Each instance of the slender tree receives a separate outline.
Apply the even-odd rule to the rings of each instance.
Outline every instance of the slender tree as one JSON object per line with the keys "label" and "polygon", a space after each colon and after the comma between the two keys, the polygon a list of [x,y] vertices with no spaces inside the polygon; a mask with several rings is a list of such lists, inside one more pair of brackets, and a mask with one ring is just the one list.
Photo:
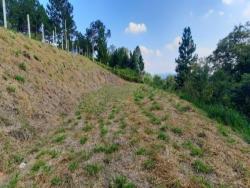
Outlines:
{"label": "slender tree", "polygon": [[178,59],[176,59],[177,66],[176,69],[177,74],[176,79],[177,83],[180,88],[184,86],[184,83],[187,78],[188,80],[188,77],[191,71],[191,66],[197,59],[197,55],[194,54],[195,50],[196,50],[196,46],[194,43],[192,36],[190,27],[186,27],[188,28],[184,28],[183,37],[182,35],[182,40],[179,47],[179,55]]}

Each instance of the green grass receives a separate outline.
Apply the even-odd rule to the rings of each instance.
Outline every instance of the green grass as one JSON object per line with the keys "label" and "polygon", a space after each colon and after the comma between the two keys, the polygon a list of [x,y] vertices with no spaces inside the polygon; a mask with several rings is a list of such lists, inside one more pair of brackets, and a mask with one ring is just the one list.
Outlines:
{"label": "green grass", "polygon": [[86,124],[82,129],[84,132],[88,132],[92,130],[93,128],[94,127],[90,124]]}
{"label": "green grass", "polygon": [[113,144],[109,145],[99,145],[95,147],[93,151],[96,153],[100,153],[103,152],[107,154],[110,154],[115,152],[118,151],[119,147],[119,145],[117,144]]}
{"label": "green grass", "polygon": [[158,103],[155,101],[154,101],[151,106],[150,109],[150,111],[153,111],[162,110],[162,106]]}
{"label": "green grass", "polygon": [[170,130],[175,134],[180,136],[183,135],[183,130],[180,128],[175,127]]}
{"label": "green grass", "polygon": [[62,143],[66,138],[66,134],[65,133],[61,133],[57,135],[55,135],[55,137],[51,140],[55,143]]}
{"label": "green grass", "polygon": [[206,104],[200,101],[196,100],[195,100],[191,97],[183,93],[182,93],[180,97],[191,102],[199,108],[205,111],[206,112],[208,117],[212,119],[214,119],[220,123],[229,126],[236,132],[240,134],[247,143],[250,143],[250,123],[246,116],[245,116],[233,109],[224,106],[219,104]]}
{"label": "green grass", "polygon": [[20,75],[16,75],[15,77],[15,81],[16,80],[21,83],[24,83],[25,82],[25,78],[24,77]]}
{"label": "green grass", "polygon": [[62,185],[62,181],[63,182],[61,178],[57,176],[56,176],[52,178],[51,181],[51,185],[54,186],[58,186]]}
{"label": "green grass", "polygon": [[42,168],[46,166],[46,163],[44,161],[40,160],[39,160],[35,162],[31,169],[32,172],[37,172],[42,169]]}
{"label": "green grass", "polygon": [[14,86],[7,86],[7,88],[6,89],[8,93],[15,93],[16,91],[16,87]]}
{"label": "green grass", "polygon": [[88,138],[86,137],[81,137],[80,140],[80,144],[83,145],[87,142]]}
{"label": "green grass", "polygon": [[190,150],[190,155],[193,156],[199,156],[199,157],[203,156],[204,152],[201,148],[195,145],[190,141],[186,141],[183,143],[183,147]]}
{"label": "green grass", "polygon": [[111,181],[113,182],[111,182],[109,187],[112,188],[136,188],[135,184],[127,180],[127,178],[123,176],[117,176]]}
{"label": "green grass", "polygon": [[153,113],[149,111],[145,110],[143,110],[143,112],[145,115],[146,116],[147,116],[152,124],[156,125],[160,125],[161,123],[161,119],[160,119]]}
{"label": "green grass", "polygon": [[157,134],[159,135],[156,137],[160,140],[167,141],[169,141],[169,137],[168,136],[165,132],[161,131]]}
{"label": "green grass", "polygon": [[147,170],[151,170],[155,168],[156,163],[155,160],[151,159],[147,159],[149,160],[144,161],[143,165],[143,169]]}
{"label": "green grass", "polygon": [[25,71],[27,70],[26,64],[24,62],[19,64],[19,69]]}
{"label": "green grass", "polygon": [[88,175],[92,176],[96,176],[102,169],[102,168],[103,167],[98,164],[89,164],[84,167],[86,168],[84,168]]}
{"label": "green grass", "polygon": [[209,165],[205,164],[203,161],[199,160],[195,160],[192,164],[193,169],[198,173],[203,173],[207,174],[212,172],[213,170],[213,168]]}
{"label": "green grass", "polygon": [[78,166],[79,166],[78,162],[72,161],[74,162],[69,163],[68,168],[71,172],[75,172],[73,171],[77,170]]}
{"label": "green grass", "polygon": [[144,148],[140,148],[136,150],[135,154],[138,155],[147,155],[147,150]]}
{"label": "green grass", "polygon": [[2,188],[16,188],[17,186],[17,184],[19,180],[19,174],[13,174],[15,175],[11,176],[10,180],[7,185]]}

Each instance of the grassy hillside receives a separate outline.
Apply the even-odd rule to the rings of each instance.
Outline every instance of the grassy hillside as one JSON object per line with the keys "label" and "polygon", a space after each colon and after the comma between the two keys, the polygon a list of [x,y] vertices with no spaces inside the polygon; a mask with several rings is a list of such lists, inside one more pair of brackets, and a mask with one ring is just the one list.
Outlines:
{"label": "grassy hillside", "polygon": [[72,55],[47,45],[28,39],[24,36],[0,29],[0,140],[0,187],[124,187],[128,188],[139,187],[250,187],[250,146],[229,129],[209,119],[200,111],[188,103],[171,94],[142,85],[126,82],[83,57]]}

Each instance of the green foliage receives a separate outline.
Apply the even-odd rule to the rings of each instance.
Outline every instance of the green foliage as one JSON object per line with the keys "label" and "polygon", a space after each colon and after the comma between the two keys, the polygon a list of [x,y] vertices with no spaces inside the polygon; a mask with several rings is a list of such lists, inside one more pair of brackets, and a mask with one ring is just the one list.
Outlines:
{"label": "green foliage", "polygon": [[17,80],[19,82],[24,83],[25,81],[24,77],[19,75],[17,75],[15,76],[15,80]]}
{"label": "green foliage", "polygon": [[79,165],[78,162],[74,162],[76,161],[69,163],[68,168],[71,172],[73,172],[77,169]]}
{"label": "green foliage", "polygon": [[199,147],[195,145],[190,141],[186,141],[183,143],[183,147],[190,150],[190,155],[193,156],[199,156],[199,157],[203,156],[204,151]]}
{"label": "green foliage", "polygon": [[186,81],[188,76],[191,72],[191,65],[196,61],[197,57],[197,56],[192,54],[196,51],[196,46],[193,41],[190,27],[186,27],[188,28],[184,28],[184,30],[182,40],[180,44],[179,51],[179,56],[176,60],[177,65],[176,70],[177,73],[176,80],[179,88],[182,88],[184,85],[185,81]]}
{"label": "green foliage", "polygon": [[27,70],[26,64],[24,63],[20,63],[19,65],[19,69],[25,71]]}
{"label": "green foliage", "polygon": [[81,137],[80,140],[80,144],[83,145],[87,142],[88,138],[86,137]]}
{"label": "green foliage", "polygon": [[204,163],[203,161],[199,160],[195,160],[192,164],[194,170],[198,173],[203,173],[207,174],[212,172],[213,170],[214,169],[210,166]]}
{"label": "green foliage", "polygon": [[57,176],[56,176],[52,178],[51,183],[52,186],[58,186],[62,185],[63,182],[61,178]]}
{"label": "green foliage", "polygon": [[96,164],[88,164],[88,166],[87,164],[85,168],[84,168],[88,175],[92,176],[96,176],[102,169],[102,167],[100,165]]}
{"label": "green foliage", "polygon": [[136,151],[136,155],[146,155],[147,154],[147,150],[144,148],[140,148]]}
{"label": "green foliage", "polygon": [[164,141],[168,141],[169,139],[168,135],[164,132],[162,131],[161,130],[158,134],[157,138]]}
{"label": "green foliage", "polygon": [[177,135],[181,136],[183,133],[182,129],[180,128],[175,127],[170,130]]}
{"label": "green foliage", "polygon": [[109,145],[103,145],[97,146],[94,148],[94,152],[97,153],[103,152],[107,154],[110,154],[115,152],[118,151],[119,147],[119,145],[117,144],[113,144]]}
{"label": "green foliage", "polygon": [[149,159],[145,161],[144,160],[143,167],[145,170],[151,170],[155,168],[156,162],[156,161],[152,159]]}
{"label": "green foliage", "polygon": [[7,89],[8,93],[15,93],[16,91],[16,87],[14,86],[7,86],[6,91]]}
{"label": "green foliage", "polygon": [[52,140],[53,142],[58,143],[62,143],[66,138],[66,134],[62,133],[61,133],[57,135],[55,135],[55,136]]}
{"label": "green foliage", "polygon": [[38,162],[37,160],[33,166],[32,165],[31,171],[33,172],[37,172],[41,169],[46,166],[46,163],[44,161],[40,160],[38,160]]}
{"label": "green foliage", "polygon": [[122,176],[118,176],[114,178],[109,187],[112,188],[136,188],[136,187],[133,183],[128,181],[126,177]]}

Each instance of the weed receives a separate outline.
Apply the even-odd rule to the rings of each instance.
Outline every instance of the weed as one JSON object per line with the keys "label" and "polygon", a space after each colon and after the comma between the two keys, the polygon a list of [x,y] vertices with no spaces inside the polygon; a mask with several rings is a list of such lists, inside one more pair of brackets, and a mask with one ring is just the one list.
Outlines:
{"label": "weed", "polygon": [[24,77],[20,76],[21,75],[16,75],[15,77],[15,81],[16,80],[19,82],[24,83],[25,81]]}
{"label": "weed", "polygon": [[62,183],[62,179],[60,177],[56,176],[52,178],[51,183],[52,186],[60,186]]}
{"label": "weed", "polygon": [[175,134],[180,136],[184,133],[183,132],[181,128],[175,128],[177,127],[171,129],[171,131]]}
{"label": "weed", "polygon": [[163,109],[162,108],[160,104],[155,101],[154,101],[151,106],[150,109],[150,111],[155,111]]}
{"label": "weed", "polygon": [[19,174],[14,174],[11,178],[9,182],[6,187],[7,188],[15,188],[16,187],[19,180]]}
{"label": "weed", "polygon": [[15,93],[16,91],[16,87],[14,86],[7,86],[6,91],[7,89],[8,93]]}
{"label": "weed", "polygon": [[80,144],[83,145],[87,142],[88,138],[86,137],[81,137],[80,140]]}
{"label": "weed", "polygon": [[63,133],[61,133],[57,135],[56,134],[55,139],[54,137],[52,141],[55,143],[61,143],[66,139],[66,135]]}
{"label": "weed", "polygon": [[37,172],[45,166],[46,166],[46,163],[44,161],[38,160],[40,161],[36,161],[34,165],[32,166],[31,171],[33,172]]}
{"label": "weed", "polygon": [[110,144],[112,145],[101,146],[103,145],[99,146],[96,146],[93,151],[96,153],[105,152],[103,153],[110,154],[115,152],[119,149],[119,145],[117,144]]}
{"label": "weed", "polygon": [[88,166],[87,164],[85,168],[84,168],[88,175],[93,176],[95,176],[101,171],[102,167],[100,165],[96,164],[88,164]]}
{"label": "weed", "polygon": [[84,132],[88,132],[92,130],[93,128],[94,127],[90,124],[86,124],[82,129]]}
{"label": "weed", "polygon": [[160,140],[167,141],[169,141],[169,137],[168,136],[165,132],[161,131],[157,134],[159,135],[156,137]]}
{"label": "weed", "polygon": [[155,160],[151,159],[149,159],[145,161],[144,160],[143,167],[145,170],[150,170],[154,169],[156,164]]}
{"label": "weed", "polygon": [[140,89],[141,90],[136,90],[134,93],[134,101],[137,103],[141,102],[140,101],[144,99],[144,95],[142,90]]}
{"label": "weed", "polygon": [[194,170],[198,173],[203,173],[207,174],[212,172],[213,170],[211,166],[204,163],[203,161],[199,160],[195,160],[192,164]]}
{"label": "weed", "polygon": [[229,130],[224,126],[220,124],[219,123],[218,127],[217,127],[219,132],[222,136],[227,137],[229,136]]}
{"label": "weed", "polygon": [[79,165],[78,162],[71,162],[70,164],[69,162],[68,169],[72,172],[73,172],[77,169]]}
{"label": "weed", "polygon": [[143,113],[149,118],[151,123],[155,125],[160,125],[161,124],[161,120],[157,117],[151,112],[144,110],[143,109]]}
{"label": "weed", "polygon": [[193,183],[197,185],[197,184],[202,187],[207,188],[213,188],[214,186],[207,180],[203,177],[201,176],[196,176],[192,177],[192,181],[195,182]]}
{"label": "weed", "polygon": [[112,182],[111,182],[109,187],[112,188],[136,188],[136,187],[132,182],[128,181],[126,177],[122,176],[118,176],[114,178]]}
{"label": "weed", "polygon": [[137,156],[138,155],[146,155],[147,153],[146,149],[144,148],[140,148],[135,152]]}
{"label": "weed", "polygon": [[24,62],[19,64],[19,69],[25,71],[27,70],[26,64]]}
{"label": "weed", "polygon": [[106,135],[108,132],[108,130],[106,126],[104,125],[100,125],[100,133],[102,137]]}
{"label": "weed", "polygon": [[183,147],[190,150],[190,155],[193,156],[199,156],[199,157],[203,156],[204,151],[199,147],[195,145],[190,141],[187,141],[183,143]]}

